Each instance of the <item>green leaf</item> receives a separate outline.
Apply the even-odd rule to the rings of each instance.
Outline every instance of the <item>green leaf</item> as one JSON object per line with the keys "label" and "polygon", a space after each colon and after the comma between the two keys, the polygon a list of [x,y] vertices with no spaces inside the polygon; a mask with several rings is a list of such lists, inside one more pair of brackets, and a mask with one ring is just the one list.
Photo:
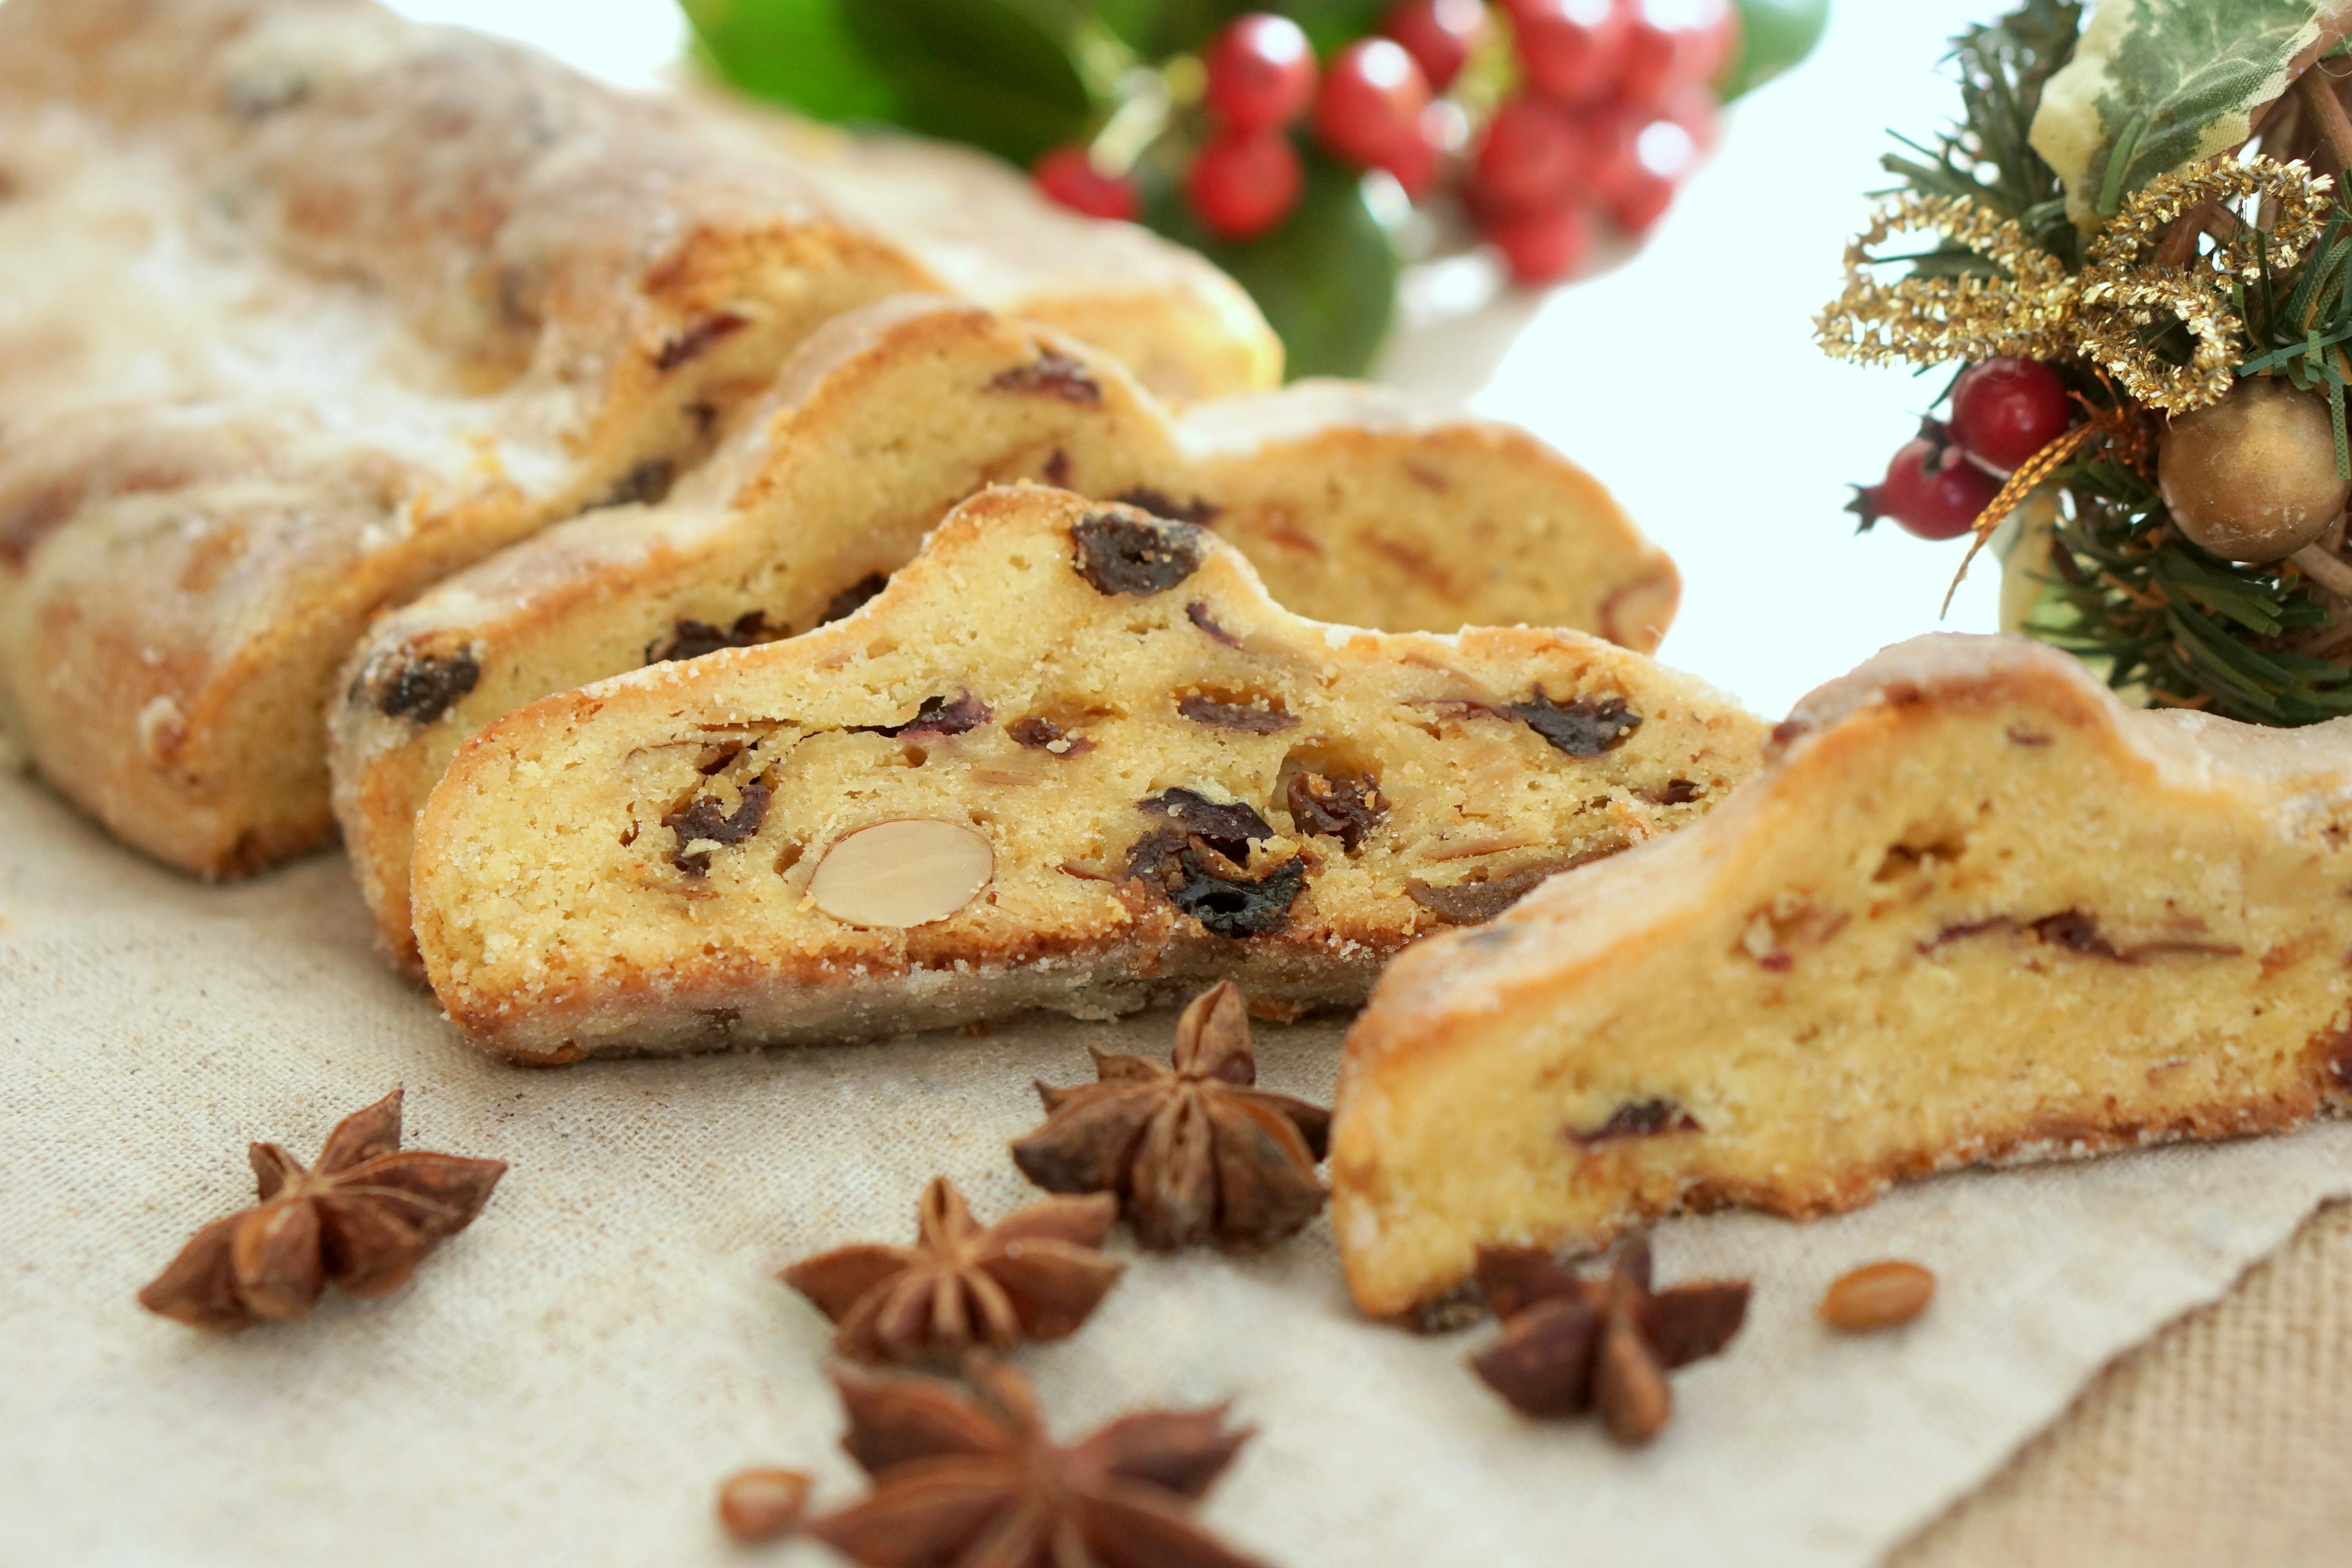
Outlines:
{"label": "green leaf", "polygon": [[1287,16],[1300,24],[1321,56],[1328,57],[1348,42],[1376,31],[1388,7],[1388,0],[1098,0],[1095,12],[1104,25],[1145,58],[1155,59],[1177,53],[1197,53],[1227,24],[1246,13],[1269,12]]}
{"label": "green leaf", "polygon": [[2086,229],[2116,214],[2126,197],[2160,175],[2231,150],[2250,138],[2254,112],[2282,96],[2303,62],[2336,42],[2352,22],[2352,5],[2343,0],[2100,0],[2069,64],[2047,82],[2032,128],[2032,143],[2065,183],[2069,216]]}
{"label": "green leaf", "polygon": [[1391,240],[1364,200],[1362,175],[1318,153],[1309,152],[1307,185],[1299,205],[1278,229],[1246,245],[1221,241],[1202,229],[1173,188],[1155,191],[1148,216],[1152,227],[1203,253],[1247,289],[1285,344],[1288,375],[1360,376],[1369,370],[1387,336],[1393,310],[1400,261]]}
{"label": "green leaf", "polygon": [[1829,0],[1736,0],[1741,25],[1742,51],[1720,90],[1726,102],[1749,92],[1800,63],[1818,44],[1828,22]]}
{"label": "green leaf", "polygon": [[749,94],[786,104],[814,117],[828,121],[895,121],[899,100],[895,89],[851,36],[843,10],[863,0],[682,0],[704,63],[727,81]]}
{"label": "green leaf", "polygon": [[842,13],[851,37],[891,84],[897,96],[896,122],[917,132],[974,144],[1025,166],[1055,144],[1084,139],[1097,105],[1081,61],[1088,13],[1079,0],[844,0]]}

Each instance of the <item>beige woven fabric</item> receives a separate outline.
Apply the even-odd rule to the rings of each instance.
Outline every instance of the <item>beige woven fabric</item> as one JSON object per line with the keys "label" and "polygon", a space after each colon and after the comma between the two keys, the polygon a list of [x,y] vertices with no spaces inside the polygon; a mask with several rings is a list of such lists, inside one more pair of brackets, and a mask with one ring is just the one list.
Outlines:
{"label": "beige woven fabric", "polygon": [[1888,1557],[1887,1568],[2053,1568],[2095,1563],[2113,1568],[2182,1568],[2224,1562],[2291,1568],[2352,1562],[2352,1495],[2344,1479],[2352,1453],[2352,1206],[2332,1205],[2315,1216],[2279,1255],[2255,1268],[2221,1302],[2194,1314],[2101,1373],[2058,1425],[2026,1447],[1980,1491]]}
{"label": "beige woven fabric", "polygon": [[[922,1181],[945,1171],[991,1215],[1024,1197],[1003,1143],[1038,1120],[1029,1080],[1085,1078],[1085,1043],[1164,1052],[1168,1015],[1108,1026],[1052,1023],[890,1044],[525,1071],[479,1058],[375,958],[345,868],[323,857],[248,887],[198,889],[113,848],[36,787],[0,781],[0,1564],[696,1564],[741,1562],[711,1521],[715,1481],[754,1461],[813,1467],[827,1503],[855,1495],[823,1369],[826,1326],[772,1273],[820,1247],[908,1234]],[[1262,1430],[1208,1507],[1231,1539],[1291,1568],[1517,1568],[1517,1564],[1872,1563],[1996,1468],[2116,1354],[2223,1289],[2327,1195],[2352,1190],[2352,1124],[2287,1139],[1921,1183],[1858,1215],[1808,1226],[1737,1214],[1669,1225],[1657,1237],[1662,1275],[1752,1274],[1757,1305],[1732,1352],[1678,1375],[1676,1425],[1650,1450],[1620,1452],[1585,1423],[1537,1427],[1510,1415],[1459,1362],[1490,1330],[1427,1341],[1353,1316],[1323,1226],[1262,1257],[1139,1258],[1093,1323],[1070,1342],[1023,1353],[1054,1419],[1073,1433],[1128,1406],[1227,1400]],[[142,1313],[132,1296],[200,1223],[250,1201],[244,1142],[269,1137],[310,1155],[337,1117],[404,1083],[414,1142],[513,1164],[482,1219],[385,1302],[328,1301],[311,1320],[213,1340]],[[1822,1286],[1862,1260],[1916,1257],[1946,1280],[1937,1306],[1913,1328],[1871,1341],[1836,1340],[1812,1316]],[[1336,1026],[1265,1030],[1261,1061],[1274,1088],[1322,1096],[1337,1069]]]}

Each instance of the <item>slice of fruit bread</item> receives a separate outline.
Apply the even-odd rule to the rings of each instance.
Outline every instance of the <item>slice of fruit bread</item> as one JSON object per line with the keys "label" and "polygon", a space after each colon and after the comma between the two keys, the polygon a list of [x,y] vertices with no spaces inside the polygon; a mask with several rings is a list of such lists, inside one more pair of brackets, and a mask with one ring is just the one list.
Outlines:
{"label": "slice of fruit bread", "polygon": [[558,1063],[593,1053],[866,1037],[1045,1008],[1107,1017],[1234,977],[1275,1014],[1360,1000],[1385,958],[1429,929],[1486,919],[1552,870],[1611,853],[1697,816],[1755,765],[1762,723],[1698,681],[1580,632],[1517,629],[1387,635],[1307,621],[1275,605],[1243,555],[1204,529],[1043,487],[992,488],[958,510],[878,596],[844,620],[794,639],[648,668],[525,706],[465,743],[421,816],[414,865],[417,932],[429,977],[454,1022],[476,1043],[511,1057]]}
{"label": "slice of fruit bread", "polygon": [[2345,1096],[2351,1077],[2352,721],[2282,732],[2184,711],[2127,711],[2072,658],[2020,638],[1935,636],[1897,646],[1808,698],[1775,732],[1763,768],[1694,830],[1553,881],[1493,925],[1423,943],[1390,967],[1349,1037],[1338,1098],[1332,1162],[1336,1229],[1357,1303],[1376,1316],[1409,1311],[1468,1280],[1481,1246],[1594,1248],[1658,1214],[1738,1204],[1803,1216],[1865,1205],[1898,1178],[2005,1156],[2077,1154],[2168,1139],[2223,1137],[2294,1127]]}
{"label": "slice of fruit bread", "polygon": [[970,306],[911,295],[854,313],[823,329],[788,366],[771,407],[663,505],[608,510],[562,526],[459,575],[378,623],[348,663],[330,721],[337,814],[383,942],[404,967],[416,967],[406,881],[415,814],[464,738],[529,700],[660,661],[803,632],[871,595],[953,505],[991,482],[1027,478],[1209,525],[1249,555],[1278,601],[1309,617],[1406,630],[1522,623],[1588,629],[1646,652],[1656,645],[1677,593],[1674,568],[1584,472],[1514,428],[1423,412],[1393,393],[1328,383],[1205,405],[1175,418],[1113,358],[1047,329]]}

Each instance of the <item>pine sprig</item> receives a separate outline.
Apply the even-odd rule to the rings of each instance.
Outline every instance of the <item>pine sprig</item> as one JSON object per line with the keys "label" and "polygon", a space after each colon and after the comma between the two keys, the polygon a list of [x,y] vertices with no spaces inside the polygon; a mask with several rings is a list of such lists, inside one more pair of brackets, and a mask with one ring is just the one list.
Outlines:
{"label": "pine sprig", "polygon": [[[2019,221],[2036,244],[2060,257],[2071,269],[2078,264],[2078,238],[2065,214],[2063,185],[2056,174],[2031,144],[2030,134],[2043,85],[2072,56],[2084,9],[2080,0],[2027,0],[2027,5],[1998,21],[1970,28],[1955,37],[1947,63],[1958,73],[1963,109],[1961,120],[1925,144],[1896,135],[1906,153],[1887,153],[1881,165],[1913,190],[1928,195],[1967,197]],[[1971,253],[1945,250],[1922,258],[1915,272],[1949,276],[1966,268],[1959,257],[1983,266]]]}

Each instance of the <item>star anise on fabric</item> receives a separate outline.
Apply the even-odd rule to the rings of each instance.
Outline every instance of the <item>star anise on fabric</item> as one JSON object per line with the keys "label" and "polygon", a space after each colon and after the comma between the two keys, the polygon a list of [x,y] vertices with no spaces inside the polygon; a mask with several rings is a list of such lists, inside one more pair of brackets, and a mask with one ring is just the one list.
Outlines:
{"label": "star anise on fabric", "polygon": [[1179,1019],[1171,1069],[1138,1057],[1094,1051],[1098,1083],[1062,1089],[1037,1085],[1049,1117],[1038,1130],[1012,1144],[1015,1163],[1037,1185],[1059,1193],[1114,1192],[1143,1247],[1161,1251],[1205,1242],[1268,1244],[1296,1233],[1320,1211],[1328,1195],[1314,1169],[1326,1154],[1330,1112],[1300,1100],[1257,1089],[1247,1007],[1240,989],[1228,981],[1192,1001]]}
{"label": "star anise on fabric", "polygon": [[203,1330],[235,1332],[259,1320],[289,1320],[307,1315],[330,1283],[355,1298],[379,1298],[400,1289],[428,1252],[474,1221],[508,1166],[501,1162],[400,1149],[403,1091],[343,1119],[331,1133],[314,1167],[306,1168],[278,1144],[256,1142],[248,1149],[261,1203],[203,1228],[139,1298],[149,1310]]}
{"label": "star anise on fabric", "polygon": [[1567,1416],[1596,1410],[1612,1436],[1625,1445],[1647,1443],[1668,1423],[1673,1408],[1666,1372],[1720,1352],[1742,1326],[1749,1294],[1748,1281],[1701,1281],[1661,1291],[1653,1289],[1651,1252],[1645,1238],[1637,1237],[1622,1247],[1610,1273],[1600,1279],[1581,1278],[1545,1252],[1525,1249],[1483,1249],[1478,1277],[1488,1304],[1503,1322],[1503,1338],[1470,1359],[1475,1372],[1515,1407],[1532,1417]]}
{"label": "star anise on fabric", "polygon": [[866,1362],[909,1362],[928,1356],[953,1359],[976,1347],[1003,1351],[1022,1342],[1059,1340],[1076,1332],[1118,1279],[1126,1266],[1097,1250],[1118,1218],[1118,1202],[1108,1194],[1055,1198],[1022,1208],[990,1227],[978,1224],[960,1191],[943,1176],[931,1180],[919,1205],[919,1236],[912,1246],[854,1245],[811,1258],[781,1271],[780,1279],[809,1298],[838,1328],[835,1348],[845,1357]]}
{"label": "star anise on fabric", "polygon": [[1204,1495],[1255,1431],[1226,1425],[1226,1408],[1140,1412],[1114,1420],[1072,1446],[1053,1442],[1024,1378],[984,1356],[975,1356],[965,1370],[974,1393],[926,1377],[872,1381],[835,1374],[850,1427],[843,1447],[874,1480],[866,1498],[807,1521],[803,1531],[867,1568],[1264,1568],[1259,1561],[1222,1543],[1193,1519],[1191,1504]]}

